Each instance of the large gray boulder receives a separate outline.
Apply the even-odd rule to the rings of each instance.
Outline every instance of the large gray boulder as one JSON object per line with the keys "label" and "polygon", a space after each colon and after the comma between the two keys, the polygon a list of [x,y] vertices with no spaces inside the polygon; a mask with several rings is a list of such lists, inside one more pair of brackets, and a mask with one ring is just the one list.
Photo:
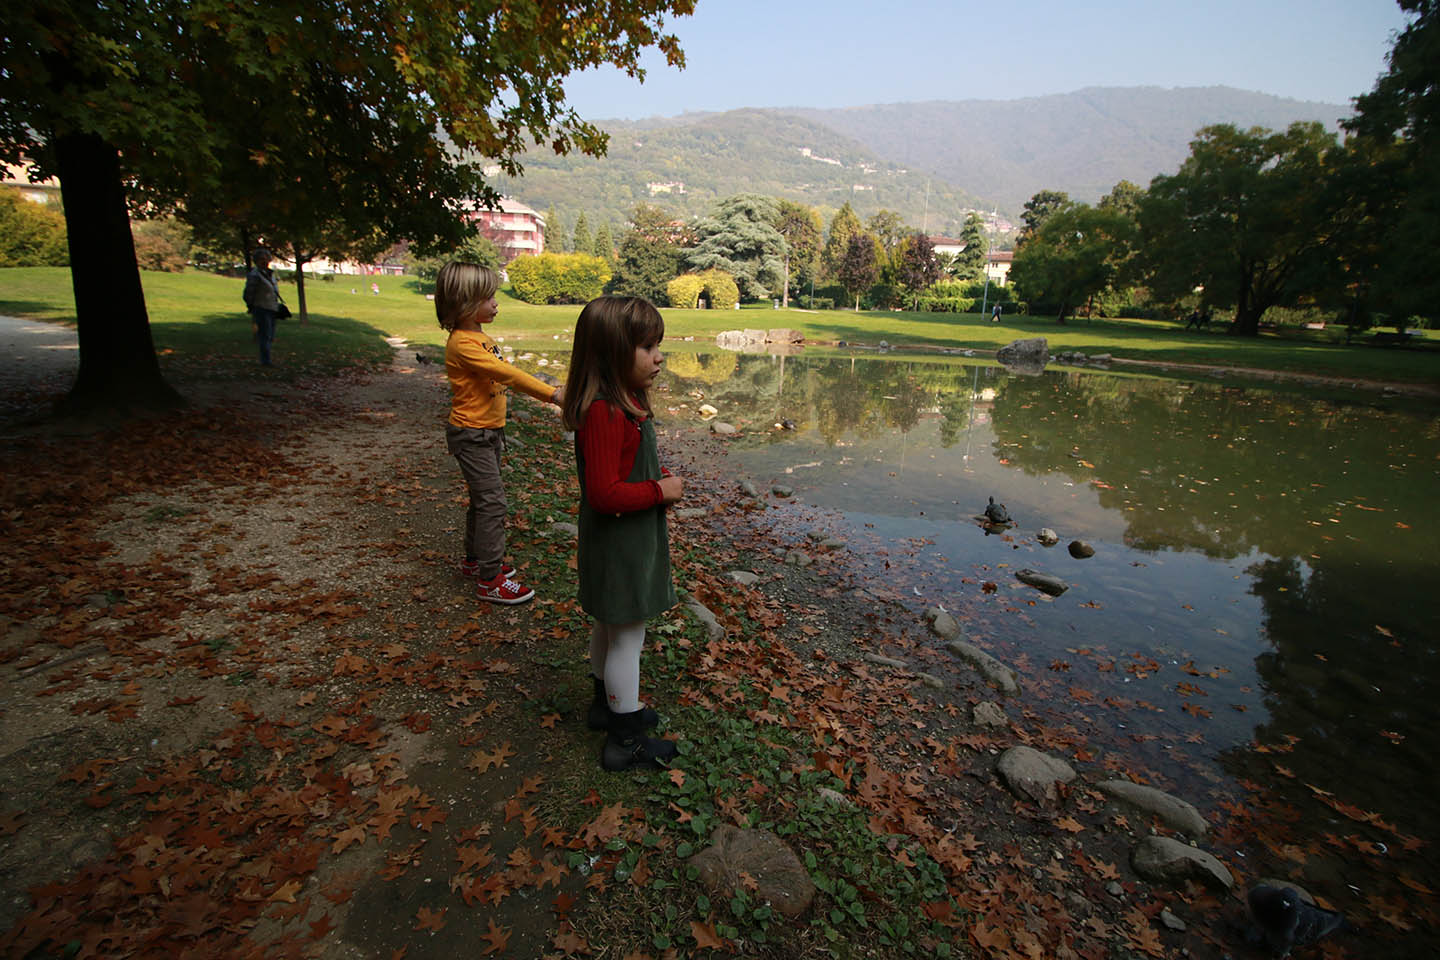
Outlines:
{"label": "large gray boulder", "polygon": [[767,331],[766,341],[770,343],[789,344],[798,344],[803,342],[804,338],[802,333],[798,330],[786,328],[778,328]]}
{"label": "large gray boulder", "polygon": [[996,354],[996,360],[1012,372],[1026,374],[1039,374],[1043,371],[1049,359],[1048,344],[1046,338],[1038,337],[1016,340],[999,349]]}
{"label": "large gray boulder", "polygon": [[1208,824],[1195,807],[1187,802],[1155,788],[1123,780],[1107,780],[1096,784],[1098,790],[1149,815],[1157,816],[1168,828],[1195,838],[1203,837],[1208,830]]}
{"label": "large gray boulder", "polygon": [[1019,797],[1043,805],[1055,805],[1059,799],[1058,784],[1067,783],[1075,779],[1076,773],[1065,761],[1043,753],[1030,747],[1021,745],[1009,748],[1000,756],[997,769],[1008,788]]}
{"label": "large gray boulder", "polygon": [[1217,859],[1204,851],[1172,838],[1149,835],[1131,850],[1131,867],[1145,880],[1179,886],[1188,881],[1194,881],[1218,891],[1228,891],[1234,886],[1233,874]]}

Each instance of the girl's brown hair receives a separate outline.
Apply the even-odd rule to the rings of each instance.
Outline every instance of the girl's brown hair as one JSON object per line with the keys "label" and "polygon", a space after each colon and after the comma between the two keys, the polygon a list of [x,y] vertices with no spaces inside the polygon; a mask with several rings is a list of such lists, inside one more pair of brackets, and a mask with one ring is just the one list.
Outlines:
{"label": "girl's brown hair", "polygon": [[453,331],[459,322],[476,311],[481,304],[495,296],[500,280],[498,273],[489,267],[452,260],[444,265],[437,276],[434,301],[438,322],[442,329]]}
{"label": "girl's brown hair", "polygon": [[635,348],[663,340],[664,322],[659,310],[642,298],[605,296],[591,301],[583,308],[576,325],[571,360],[564,391],[563,417],[567,428],[577,431],[594,399],[602,399],[631,415],[643,419],[652,413],[648,390],[635,394],[624,381],[635,364]]}

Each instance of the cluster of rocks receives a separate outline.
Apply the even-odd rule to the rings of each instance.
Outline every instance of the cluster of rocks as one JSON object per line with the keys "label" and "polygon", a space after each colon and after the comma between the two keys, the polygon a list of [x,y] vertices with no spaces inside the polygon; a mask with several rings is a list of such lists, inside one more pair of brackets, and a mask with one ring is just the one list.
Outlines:
{"label": "cluster of rocks", "polygon": [[[1157,821],[1165,828],[1187,838],[1183,840],[1154,833],[1139,840],[1131,849],[1130,864],[1137,875],[1148,881],[1178,887],[1192,881],[1224,893],[1234,886],[1234,876],[1220,860],[1196,845],[1208,833],[1208,824],[1191,803],[1158,789],[1124,780],[1104,780],[1093,785],[1095,790],[1114,801]],[[1060,805],[1061,786],[1077,780],[1077,772],[1064,760],[1020,744],[1003,751],[997,763],[997,773],[1008,789],[1019,798],[1051,809]]]}
{"label": "cluster of rocks", "polygon": [[716,334],[716,345],[723,349],[742,352],[779,352],[790,353],[797,352],[804,342],[803,334],[798,330],[787,328],[728,330]]}
{"label": "cluster of rocks", "polygon": [[1054,362],[1074,366],[1086,366],[1104,368],[1108,368],[1112,361],[1112,356],[1107,353],[1089,355],[1076,351],[1068,351],[1054,355]]}

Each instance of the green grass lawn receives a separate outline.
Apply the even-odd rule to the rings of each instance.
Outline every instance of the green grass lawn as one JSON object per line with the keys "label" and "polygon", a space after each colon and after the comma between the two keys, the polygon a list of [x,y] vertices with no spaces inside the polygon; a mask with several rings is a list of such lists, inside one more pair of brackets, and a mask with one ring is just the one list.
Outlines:
{"label": "green grass lawn", "polygon": [[[1404,348],[1345,343],[1334,331],[1274,331],[1255,338],[1231,337],[1222,331],[1186,331],[1176,322],[1116,319],[1074,320],[1059,326],[1052,317],[1005,316],[1000,324],[978,315],[844,310],[830,311],[776,310],[768,302],[730,311],[664,309],[668,337],[708,340],[720,331],[738,328],[795,328],[812,341],[966,348],[990,352],[1019,337],[1045,336],[1052,354],[1072,350],[1146,362],[1204,364],[1400,382],[1440,382],[1440,340],[1429,330],[1419,345]],[[400,336],[418,344],[443,345],[445,336],[418,280],[412,277],[337,277],[330,281],[311,279],[305,284],[309,324],[293,319],[281,323],[276,356],[289,357],[297,369],[323,369],[381,360],[389,354],[383,336]],[[241,300],[242,280],[189,270],[184,274],[141,273],[156,344],[166,362],[200,364],[207,358],[250,357],[249,325]],[[74,321],[74,309],[69,270],[64,268],[12,268],[0,270],[0,313],[44,320]],[[531,306],[502,291],[492,335],[510,340],[547,340],[572,333],[579,306]],[[281,285],[284,298],[298,314],[298,293],[293,283]],[[381,286],[378,297],[368,291],[372,279]]]}

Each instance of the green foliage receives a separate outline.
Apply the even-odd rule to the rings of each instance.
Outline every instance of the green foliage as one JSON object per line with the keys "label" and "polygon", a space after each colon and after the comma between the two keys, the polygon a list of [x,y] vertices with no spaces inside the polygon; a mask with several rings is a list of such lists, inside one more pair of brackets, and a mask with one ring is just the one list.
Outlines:
{"label": "green foliage", "polygon": [[192,230],[179,220],[167,219],[132,222],[132,227],[137,261],[141,269],[166,272],[178,272],[184,270],[190,258]]}
{"label": "green foliage", "polygon": [[1156,177],[1140,205],[1140,263],[1158,298],[1175,300],[1202,286],[1207,304],[1236,308],[1236,331],[1253,337],[1267,308],[1292,302],[1324,273],[1326,259],[1335,256],[1326,244],[1336,217],[1336,196],[1323,188],[1330,176],[1325,157],[1336,148],[1336,137],[1317,124],[1295,124],[1282,134],[1259,128],[1242,131],[1228,124],[1203,128],[1192,145],[1191,155],[1174,175]]}
{"label": "green foliage", "polygon": [[863,232],[862,225],[848,201],[833,215],[822,252],[822,276],[828,279],[838,279],[840,267],[846,256],[852,238]]}
{"label": "green foliage", "polygon": [[917,232],[904,243],[897,256],[896,274],[906,292],[917,302],[922,293],[939,279],[941,270],[932,245],[927,236]]}
{"label": "green foliage", "polygon": [[1010,275],[1014,288],[1027,300],[1056,305],[1059,323],[1078,306],[1106,289],[1115,275],[1117,260],[1115,251],[1128,249],[1132,241],[1132,223],[1113,209],[1093,208],[1082,203],[1066,206],[1048,215],[1038,229],[1017,251]]}
{"label": "green foliage", "polygon": [[671,280],[667,286],[667,295],[671,306],[691,309],[695,308],[702,293],[707,297],[711,309],[731,310],[739,300],[739,289],[733,277],[718,270],[708,270],[700,273],[684,274]]}
{"label": "green foliage", "polygon": [[844,287],[847,294],[855,299],[855,309],[859,310],[859,300],[861,292],[872,286],[878,278],[880,272],[876,249],[877,245],[868,234],[858,233],[851,236],[844,254],[837,267],[837,278]]}
{"label": "green foliage", "polygon": [[1412,16],[1388,53],[1388,68],[1371,91],[1356,98],[1356,115],[1345,124],[1362,141],[1353,152],[1384,160],[1356,168],[1366,176],[1354,178],[1354,194],[1363,202],[1365,223],[1360,231],[1360,259],[1349,289],[1355,313],[1367,313],[1372,283],[1397,318],[1420,313],[1434,318],[1440,310],[1440,271],[1435,270],[1435,251],[1440,249],[1440,6],[1432,0],[1400,0],[1400,6]]}
{"label": "green foliage", "polygon": [[1026,202],[1021,216],[1023,224],[1018,241],[1020,245],[1033,236],[1050,216],[1070,205],[1071,201],[1065,192],[1046,189],[1037,192]]}
{"label": "green foliage", "polygon": [[593,243],[593,254],[602,259],[613,269],[616,262],[616,252],[613,238],[609,224],[602,224],[596,232]]}
{"label": "green foliage", "polygon": [[750,298],[765,298],[783,282],[784,272],[783,258],[788,248],[785,240],[774,226],[778,216],[778,207],[773,199],[753,194],[741,194],[719,201],[712,216],[701,221],[695,227],[697,239],[694,246],[685,250],[685,263],[699,270],[719,270],[735,278],[743,296]]}
{"label": "green foliage", "polygon": [[984,221],[978,214],[970,213],[959,238],[965,247],[956,255],[949,268],[949,273],[958,279],[963,280],[983,279],[989,244],[984,228]]}
{"label": "green foliage", "polygon": [[128,4],[56,0],[12,0],[0,39],[6,91],[0,99],[0,158],[65,180],[69,234],[90,250],[75,263],[81,366],[73,393],[97,404],[122,397],[174,402],[158,373],[123,204],[180,212],[203,236],[233,248],[261,236],[301,257],[383,250],[400,238],[440,249],[461,239],[464,205],[498,200],[483,171],[490,162],[514,176],[527,143],[541,141],[557,152],[604,153],[608,138],[565,105],[564,77],[607,62],[641,74],[640,53],[656,45],[672,66],[684,62],[675,36],[663,33],[665,15],[693,11],[693,0],[629,0],[572,3],[561,18],[540,2],[434,4],[402,0],[379,9],[335,0],[280,0],[263,4],[192,3],[173,0]]}
{"label": "green foliage", "polygon": [[583,210],[577,216],[573,230],[570,250],[579,253],[594,252],[594,239],[590,231],[587,216]]}
{"label": "green foliage", "polygon": [[588,254],[559,254],[543,253],[537,256],[522,256],[511,262],[507,268],[511,286],[517,297],[530,304],[583,304],[600,295],[611,276],[609,267],[602,259]]}
{"label": "green foliage", "polygon": [[787,247],[788,288],[805,289],[816,279],[820,264],[822,225],[818,212],[807,206],[781,198],[778,202],[776,229],[785,240]]}
{"label": "green foliage", "polygon": [[35,266],[66,266],[69,262],[65,219],[57,205],[36,203],[25,199],[17,191],[7,188],[0,188],[0,267]]}
{"label": "green foliage", "polygon": [[675,239],[669,216],[658,207],[642,204],[635,208],[630,218],[631,227],[622,239],[617,261],[607,292],[618,295],[642,297],[661,307],[667,303],[666,284],[679,273],[683,254]]}

